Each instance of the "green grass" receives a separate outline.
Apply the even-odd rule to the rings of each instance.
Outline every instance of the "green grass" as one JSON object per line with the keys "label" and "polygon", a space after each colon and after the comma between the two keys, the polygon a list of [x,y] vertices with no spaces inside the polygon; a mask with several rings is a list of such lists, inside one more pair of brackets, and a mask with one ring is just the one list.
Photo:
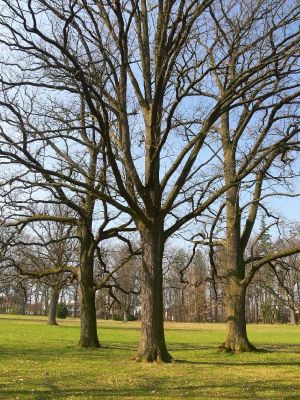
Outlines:
{"label": "green grass", "polygon": [[44,317],[24,317],[0,315],[0,399],[45,400],[63,399],[74,400],[101,399],[229,399],[268,399],[272,400],[287,399],[300,400],[300,326],[274,325],[249,325],[249,338],[265,352],[246,354],[229,354],[217,352],[217,347],[224,338],[225,328],[224,324],[166,324],[166,336],[169,349],[176,362],[170,365],[137,363],[132,360],[137,348],[139,336],[139,324],[135,322],[128,323],[99,321],[99,332],[102,348],[95,350],[80,349],[77,345],[79,334],[79,321],[69,319],[60,322],[60,326],[47,326]]}

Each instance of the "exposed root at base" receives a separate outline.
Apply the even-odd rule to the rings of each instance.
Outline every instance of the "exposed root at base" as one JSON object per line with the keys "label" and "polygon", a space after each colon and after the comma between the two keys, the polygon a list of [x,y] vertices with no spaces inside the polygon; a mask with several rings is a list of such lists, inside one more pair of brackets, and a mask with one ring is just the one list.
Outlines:
{"label": "exposed root at base", "polygon": [[259,350],[253,345],[251,343],[241,344],[233,346],[227,345],[226,342],[223,342],[218,348],[219,351],[230,353],[235,353],[254,352],[259,352]]}
{"label": "exposed root at base", "polygon": [[173,363],[174,361],[172,357],[168,354],[167,356],[162,357],[158,356],[154,357],[153,355],[149,354],[144,355],[138,354],[132,359],[137,362],[150,363],[156,363],[160,364],[167,363]]}
{"label": "exposed root at base", "polygon": [[79,342],[79,346],[82,348],[86,349],[90,348],[91,349],[96,349],[101,348],[101,347],[100,343],[91,343],[93,344],[87,343],[83,343]]}

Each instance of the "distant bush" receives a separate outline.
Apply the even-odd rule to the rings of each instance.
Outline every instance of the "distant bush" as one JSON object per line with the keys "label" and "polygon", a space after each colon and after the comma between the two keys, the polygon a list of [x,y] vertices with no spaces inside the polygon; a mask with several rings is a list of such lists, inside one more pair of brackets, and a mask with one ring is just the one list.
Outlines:
{"label": "distant bush", "polygon": [[[124,315],[116,314],[112,317],[113,320],[118,321],[123,321],[124,319]],[[127,315],[127,320],[130,321],[135,321],[137,319],[134,315],[130,314]]]}
{"label": "distant bush", "polygon": [[115,321],[122,321],[123,320],[123,316],[121,316],[117,314],[116,314],[114,315],[113,315],[112,319]]}
{"label": "distant bush", "polygon": [[137,320],[137,317],[133,316],[135,315],[129,314],[128,317],[128,321],[133,321]]}
{"label": "distant bush", "polygon": [[65,319],[66,318],[68,314],[68,310],[66,304],[64,303],[59,303],[57,307],[57,317],[61,319]]}
{"label": "distant bush", "polygon": [[15,305],[11,307],[9,311],[9,313],[15,315],[19,315],[20,313],[20,307],[17,305]]}

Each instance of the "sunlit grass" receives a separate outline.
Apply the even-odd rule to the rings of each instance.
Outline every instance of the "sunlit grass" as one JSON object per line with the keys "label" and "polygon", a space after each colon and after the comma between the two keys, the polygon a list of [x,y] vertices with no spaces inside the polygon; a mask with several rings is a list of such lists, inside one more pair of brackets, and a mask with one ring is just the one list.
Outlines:
{"label": "sunlit grass", "polygon": [[225,328],[224,324],[166,324],[166,336],[169,349],[176,362],[170,365],[137,363],[131,360],[136,352],[139,336],[139,322],[126,322],[99,321],[99,332],[102,348],[95,350],[80,349],[77,345],[79,337],[79,321],[71,319],[60,321],[60,326],[48,326],[44,317],[24,317],[0,315],[0,399],[48,400],[61,399],[176,399],[289,399],[300,400],[300,326],[276,325],[252,325],[248,328],[250,339],[259,347],[265,349],[265,352],[234,355],[218,352],[217,347],[224,339]]}

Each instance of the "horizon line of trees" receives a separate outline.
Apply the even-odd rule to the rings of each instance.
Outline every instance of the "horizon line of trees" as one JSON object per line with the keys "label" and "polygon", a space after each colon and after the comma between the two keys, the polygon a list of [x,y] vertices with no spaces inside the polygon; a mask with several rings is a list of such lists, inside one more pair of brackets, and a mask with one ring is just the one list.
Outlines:
{"label": "horizon line of trees", "polygon": [[[197,250],[191,264],[186,268],[191,252],[177,246],[167,248],[164,257],[164,320],[174,322],[226,322],[226,281],[217,277],[212,277],[211,267],[207,255],[203,255]],[[59,306],[66,310],[69,317],[80,317],[80,307],[78,281],[73,278],[60,276],[58,281],[56,274],[50,278],[31,278],[22,274],[19,270],[11,271],[8,277],[8,271],[3,271],[0,281],[0,313],[28,315],[48,315],[48,324],[57,324],[56,317],[61,318],[62,313]],[[299,323],[300,303],[300,257],[296,255],[286,259],[285,269],[280,265],[275,271],[271,268],[262,270],[249,287],[246,296],[246,323],[288,323],[295,324]],[[96,294],[96,317],[102,319],[110,319],[124,321],[140,319],[139,282],[138,278],[141,261],[139,257],[133,265],[123,270],[119,270],[116,278],[119,284],[111,290],[107,288],[99,289]],[[269,233],[265,232],[259,239],[259,246],[269,247],[280,244],[273,244]],[[109,262],[118,257],[128,249],[117,246]],[[222,262],[222,254],[218,254],[215,262],[219,264],[218,271],[224,269]],[[34,255],[27,251],[26,258]],[[265,223],[262,223],[261,230],[265,228]]]}

